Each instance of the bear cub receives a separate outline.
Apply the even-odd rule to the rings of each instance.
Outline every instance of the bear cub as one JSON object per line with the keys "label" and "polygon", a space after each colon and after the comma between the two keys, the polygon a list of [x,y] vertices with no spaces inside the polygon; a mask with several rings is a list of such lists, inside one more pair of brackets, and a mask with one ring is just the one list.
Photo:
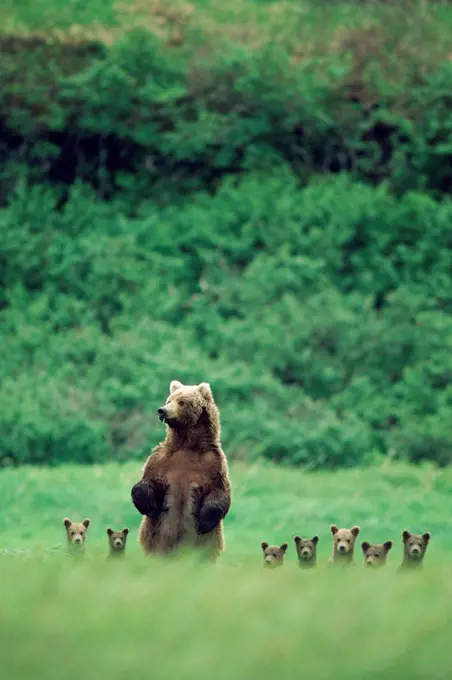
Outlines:
{"label": "bear cub", "polygon": [[333,539],[333,552],[329,559],[329,565],[348,565],[353,563],[354,549],[356,539],[360,531],[360,526],[354,526],[350,529],[340,529],[337,525],[331,524],[330,529]]}
{"label": "bear cub", "polygon": [[126,545],[127,541],[127,537],[129,532],[128,528],[118,531],[114,531],[110,528],[107,528],[107,532],[109,543],[109,551],[108,558],[112,558],[121,557],[125,556]]}
{"label": "bear cub", "polygon": [[420,535],[412,534],[405,529],[402,533],[402,540],[404,548],[403,560],[399,568],[417,568],[422,567],[425,555],[431,536],[431,532],[426,532]]}
{"label": "bear cub", "polygon": [[387,561],[387,556],[393,544],[391,540],[389,540],[382,544],[370,544],[364,540],[361,545],[364,556],[365,567],[376,568],[386,565]]}
{"label": "bear cub", "polygon": [[284,562],[284,558],[288,547],[288,543],[284,543],[279,546],[275,545],[270,545],[266,542],[262,542],[261,546],[263,553],[264,567],[270,569],[279,567],[283,566]]}
{"label": "bear cub", "polygon": [[316,566],[317,557],[316,552],[319,537],[315,536],[310,539],[303,539],[299,536],[295,536],[294,539],[297,553],[299,568],[312,568]]}
{"label": "bear cub", "polygon": [[90,519],[84,519],[83,522],[79,523],[72,522],[67,516],[63,521],[66,531],[68,553],[73,556],[84,556],[86,543],[87,532],[90,525]]}

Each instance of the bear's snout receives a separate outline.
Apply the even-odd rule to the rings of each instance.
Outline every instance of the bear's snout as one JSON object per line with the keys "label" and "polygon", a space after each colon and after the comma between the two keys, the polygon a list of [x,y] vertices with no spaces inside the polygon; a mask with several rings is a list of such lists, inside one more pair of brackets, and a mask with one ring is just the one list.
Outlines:
{"label": "bear's snout", "polygon": [[346,551],[346,546],[344,544],[340,544],[338,547],[339,552],[341,553],[345,553]]}
{"label": "bear's snout", "polygon": [[165,407],[162,407],[157,409],[157,413],[160,420],[163,421],[165,420],[167,413],[167,411]]}
{"label": "bear's snout", "polygon": [[307,559],[308,558],[311,556],[311,552],[308,548],[304,548],[301,553],[302,557]]}
{"label": "bear's snout", "polygon": [[82,543],[82,540],[80,536],[76,536],[78,537],[75,537],[73,541],[74,543],[74,544],[78,545]]}
{"label": "bear's snout", "polygon": [[264,561],[264,566],[268,568],[274,568],[281,565],[280,564],[277,560],[275,560],[270,557],[266,557]]}

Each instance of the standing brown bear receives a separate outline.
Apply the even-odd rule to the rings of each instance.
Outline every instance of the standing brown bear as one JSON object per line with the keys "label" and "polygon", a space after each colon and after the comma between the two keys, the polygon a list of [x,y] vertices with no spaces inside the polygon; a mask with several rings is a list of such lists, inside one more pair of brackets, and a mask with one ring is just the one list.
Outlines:
{"label": "standing brown bear", "polygon": [[204,383],[194,386],[187,386],[174,380],[170,384],[170,394],[164,406],[157,410],[160,420],[166,423],[167,431],[165,440],[155,447],[145,464],[141,480],[134,485],[131,492],[134,505],[144,517],[139,530],[139,540],[145,554],[168,554],[176,548],[184,546],[202,549],[214,560],[224,548],[223,521],[231,506],[231,491],[227,461],[220,442],[220,429],[219,414],[209,383]]}

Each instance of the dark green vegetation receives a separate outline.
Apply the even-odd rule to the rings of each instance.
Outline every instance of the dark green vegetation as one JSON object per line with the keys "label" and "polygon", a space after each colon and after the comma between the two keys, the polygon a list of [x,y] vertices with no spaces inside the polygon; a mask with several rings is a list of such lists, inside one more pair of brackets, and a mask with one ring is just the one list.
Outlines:
{"label": "dark green vegetation", "polygon": [[221,411],[225,449],[230,458],[266,458],[314,467],[354,466],[385,456],[451,462],[452,305],[452,111],[451,8],[440,3],[357,4],[278,2],[181,2],[77,3],[43,3],[2,3],[5,20],[0,38],[0,344],[4,348],[0,369],[0,456],[4,462],[89,462],[142,457],[163,434],[154,412],[165,398],[170,380],[210,382]]}
{"label": "dark green vegetation", "polygon": [[[441,680],[451,677],[450,544],[452,513],[452,471],[385,463],[380,469],[308,473],[265,465],[231,465],[235,495],[233,508],[225,523],[227,551],[214,567],[198,566],[193,558],[162,563],[142,557],[135,540],[139,518],[127,495],[139,472],[139,464],[91,466],[61,466],[57,469],[27,468],[0,471],[0,647],[2,676],[11,680],[88,680],[107,677],[116,680],[126,677],[191,680],[275,678],[313,677],[338,679]],[[379,541],[394,539],[387,566],[379,573],[366,571],[358,551],[356,568],[349,572],[330,570],[325,567],[331,545],[327,527],[332,521],[344,526],[361,524],[360,540]],[[78,566],[55,550],[65,537],[62,519],[66,514],[77,520],[88,515],[93,520],[88,535],[91,561]],[[402,575],[395,572],[402,555],[400,532],[405,526],[413,531],[433,531],[423,574]],[[298,571],[292,536],[320,534],[318,569],[312,573]],[[126,562],[106,564],[107,526],[131,528]],[[263,572],[260,541],[289,542],[287,561],[281,572]]]}

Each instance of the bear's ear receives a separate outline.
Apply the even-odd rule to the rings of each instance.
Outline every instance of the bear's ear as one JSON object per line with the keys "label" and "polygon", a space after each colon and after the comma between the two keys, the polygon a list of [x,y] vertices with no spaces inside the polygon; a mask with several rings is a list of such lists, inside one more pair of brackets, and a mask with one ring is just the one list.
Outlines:
{"label": "bear's ear", "polygon": [[123,530],[123,534],[126,535],[128,535],[129,531],[129,529],[128,528],[124,528]]}
{"label": "bear's ear", "polygon": [[199,391],[204,398],[208,401],[211,401],[213,397],[211,389],[209,383],[204,382],[204,383],[199,384],[198,387]]}
{"label": "bear's ear", "polygon": [[361,544],[361,546],[363,553],[366,553],[369,548],[370,548],[370,544],[368,542],[364,541]]}
{"label": "bear's ear", "polygon": [[339,529],[337,525],[333,524],[330,526],[330,530],[333,536],[339,531]]}
{"label": "bear's ear", "polygon": [[411,535],[409,531],[405,529],[404,531],[403,529],[402,536],[403,542],[405,542],[409,539]]}
{"label": "bear's ear", "polygon": [[68,528],[71,526],[72,522],[69,518],[65,517],[63,522],[65,527]]}
{"label": "bear's ear", "polygon": [[265,551],[268,547],[269,544],[266,542],[261,542],[261,547],[264,552],[265,552]]}
{"label": "bear's ear", "polygon": [[393,542],[391,540],[384,542],[384,547],[387,553],[392,548]]}
{"label": "bear's ear", "polygon": [[84,525],[86,529],[90,526],[90,518],[89,520],[88,518],[83,520],[83,525]]}
{"label": "bear's ear", "polygon": [[429,532],[427,532],[422,535],[425,542],[426,543],[428,543],[429,542],[431,537],[431,533]]}
{"label": "bear's ear", "polygon": [[107,533],[110,537],[112,535],[113,531],[111,528],[107,528]]}
{"label": "bear's ear", "polygon": [[319,539],[319,538],[317,535],[312,538],[312,542],[315,546],[318,543]]}
{"label": "bear's ear", "polygon": [[358,535],[360,531],[360,527],[358,526],[353,526],[351,530],[351,532],[355,537],[358,536]]}
{"label": "bear's ear", "polygon": [[301,541],[302,540],[300,536],[298,535],[297,534],[294,538],[294,543],[298,545]]}
{"label": "bear's ear", "polygon": [[174,380],[170,382],[170,393],[173,393],[174,391],[179,389],[183,387],[183,385],[181,382]]}
{"label": "bear's ear", "polygon": [[284,543],[280,545],[280,548],[283,553],[285,553],[287,551],[288,545],[287,543]]}

